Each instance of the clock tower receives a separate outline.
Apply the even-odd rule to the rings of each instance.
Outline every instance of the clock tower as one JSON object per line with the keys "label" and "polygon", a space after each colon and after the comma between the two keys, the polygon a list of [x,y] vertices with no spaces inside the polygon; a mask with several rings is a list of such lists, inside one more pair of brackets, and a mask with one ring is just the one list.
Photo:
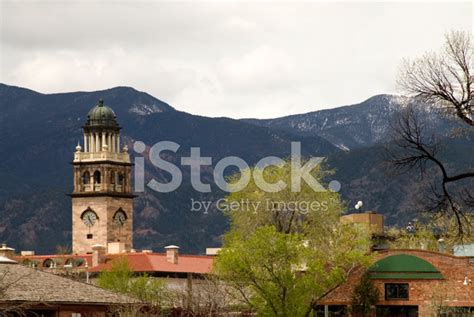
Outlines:
{"label": "clock tower", "polygon": [[133,244],[133,197],[131,182],[131,164],[127,146],[120,147],[120,132],[121,128],[117,122],[115,112],[101,100],[98,104],[90,110],[87,116],[87,121],[83,127],[84,136],[83,149],[78,143],[74,157],[73,163],[74,175],[74,187],[72,196],[72,245],[73,253],[91,253],[93,246],[99,244],[109,248],[113,247],[115,252],[121,252],[130,251]]}

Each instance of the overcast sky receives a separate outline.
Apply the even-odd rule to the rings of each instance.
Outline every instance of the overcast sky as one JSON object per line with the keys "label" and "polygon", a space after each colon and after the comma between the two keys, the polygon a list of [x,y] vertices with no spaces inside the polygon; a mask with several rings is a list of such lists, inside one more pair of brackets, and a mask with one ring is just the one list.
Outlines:
{"label": "overcast sky", "polygon": [[398,67],[403,57],[415,57],[429,50],[434,50],[442,45],[444,33],[449,30],[473,30],[473,2],[455,3],[413,3],[363,2],[329,3],[322,2],[264,1],[259,3],[222,1],[218,2],[125,1],[117,2],[82,1],[73,4],[69,1],[1,1],[1,58],[0,81],[7,84],[22,86],[45,93],[103,89],[118,86],[130,86],[149,93],[180,110],[208,116],[252,117],[269,118],[356,103],[376,94],[398,92],[395,83]]}

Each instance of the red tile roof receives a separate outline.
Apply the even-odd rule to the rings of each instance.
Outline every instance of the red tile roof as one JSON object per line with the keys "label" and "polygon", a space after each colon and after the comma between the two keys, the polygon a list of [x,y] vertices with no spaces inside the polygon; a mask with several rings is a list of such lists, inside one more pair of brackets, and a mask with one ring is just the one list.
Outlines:
{"label": "red tile roof", "polygon": [[65,261],[71,258],[81,258],[87,261],[90,272],[98,272],[111,268],[111,263],[114,259],[123,257],[127,258],[130,268],[134,272],[141,272],[186,273],[204,274],[211,272],[214,256],[182,255],[178,255],[178,260],[176,264],[168,262],[164,253],[148,253],[139,252],[135,253],[107,254],[105,263],[102,263],[92,268],[92,254],[64,255],[47,255],[21,256],[14,258],[20,263],[27,259],[40,261],[38,267],[41,268],[44,260],[49,259],[62,259]]}
{"label": "red tile roof", "polygon": [[178,260],[176,264],[168,262],[166,258],[166,254],[158,253],[126,253],[120,254],[107,255],[106,262],[90,269],[91,272],[98,272],[111,268],[111,263],[114,258],[126,257],[132,271],[137,272],[157,272],[180,273],[186,273],[205,274],[211,272],[213,261],[213,256],[178,255]]}
{"label": "red tile roof", "polygon": [[[22,265],[23,261],[30,260],[30,261],[35,260],[39,262],[38,267],[42,268],[41,267],[43,262],[48,259],[54,260],[57,259],[62,259],[64,262],[69,259],[82,259],[86,261],[89,267],[92,265],[92,254],[58,254],[54,255],[44,255],[22,256],[17,256],[13,258],[19,263]],[[84,266],[84,264],[80,266]]]}

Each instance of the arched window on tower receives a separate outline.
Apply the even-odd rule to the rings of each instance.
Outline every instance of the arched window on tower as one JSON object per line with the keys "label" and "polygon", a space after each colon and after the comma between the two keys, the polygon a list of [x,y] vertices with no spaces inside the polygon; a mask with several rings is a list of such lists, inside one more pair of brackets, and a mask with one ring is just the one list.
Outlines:
{"label": "arched window on tower", "polygon": [[87,171],[86,170],[83,174],[83,184],[86,185],[90,183],[90,173]]}
{"label": "arched window on tower", "polygon": [[120,172],[118,172],[117,175],[117,183],[116,190],[120,192],[124,191],[123,184],[124,186],[124,175]]}
{"label": "arched window on tower", "polygon": [[94,184],[101,184],[101,175],[100,171],[95,171],[93,175],[94,179]]}

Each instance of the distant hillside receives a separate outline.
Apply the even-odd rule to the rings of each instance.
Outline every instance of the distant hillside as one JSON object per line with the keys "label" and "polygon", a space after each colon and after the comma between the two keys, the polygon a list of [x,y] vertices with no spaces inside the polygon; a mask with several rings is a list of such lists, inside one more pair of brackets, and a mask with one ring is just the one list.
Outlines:
{"label": "distant hillside", "polygon": [[[0,146],[2,157],[0,164],[0,242],[6,242],[19,250],[32,249],[42,253],[54,252],[56,245],[71,244],[71,203],[68,195],[72,188],[72,168],[70,164],[76,144],[82,140],[82,126],[89,110],[102,98],[113,108],[122,127],[123,140],[131,147],[136,139],[145,142],[148,147],[159,141],[173,141],[181,145],[178,152],[167,155],[168,160],[178,165],[181,157],[189,155],[190,147],[201,147],[201,156],[211,156],[214,164],[221,158],[227,156],[239,156],[251,165],[266,156],[289,157],[291,141],[301,141],[304,156],[326,156],[328,165],[337,171],[333,178],[342,182],[341,192],[350,211],[355,200],[364,200],[366,208],[380,211],[387,216],[387,224],[404,225],[410,219],[417,217],[419,191],[425,184],[416,180],[415,174],[395,175],[384,161],[384,148],[391,139],[390,120],[403,106],[399,99],[388,95],[376,96],[356,105],[269,120],[235,120],[227,118],[208,118],[177,111],[166,103],[147,94],[128,87],[118,87],[101,91],[52,94],[42,94],[27,89],[0,84]],[[222,213],[214,209],[207,213],[191,211],[191,199],[215,201],[225,195],[214,186],[211,194],[199,194],[190,186],[189,167],[183,167],[183,182],[179,190],[166,194],[160,194],[148,189],[135,200],[134,233],[135,248],[161,250],[164,245],[178,244],[185,253],[203,253],[206,247],[220,245],[222,233],[227,229],[228,223]],[[455,123],[427,110],[423,115],[432,131],[445,137],[443,141],[446,159],[450,161],[449,168],[454,169],[474,165],[474,137],[473,133],[454,138],[449,136]],[[163,181],[170,177],[167,173],[152,167],[147,160],[146,180],[155,179]],[[212,167],[203,168],[202,181],[213,184]]]}
{"label": "distant hillside", "polygon": [[[407,101],[406,98],[387,95],[377,95],[366,100],[358,104],[331,109],[318,111],[272,119],[258,120],[260,119],[244,119],[244,121],[258,125],[286,131],[300,135],[311,136],[319,136],[324,138],[338,147],[346,151],[353,149],[370,146],[380,143],[387,142],[391,137],[392,132],[390,123],[394,115],[398,113],[404,106]],[[424,107],[420,107],[424,117],[429,121],[432,127],[437,129],[442,134],[447,132],[454,125],[450,121]]]}
{"label": "distant hillside", "polygon": [[[430,190],[431,183],[420,178],[418,173],[414,172],[403,174],[397,173],[387,161],[386,148],[391,146],[394,136],[392,126],[396,117],[407,105],[407,98],[385,95],[377,95],[357,104],[330,109],[272,119],[244,119],[244,121],[257,125],[288,132],[303,136],[318,136],[324,138],[345,152],[328,156],[328,165],[336,170],[335,178],[343,184],[341,192],[348,205],[349,210],[353,209],[354,203],[359,200],[364,200],[366,208],[383,213],[386,217],[386,225],[404,225],[411,219],[419,217],[419,211],[424,210],[426,195]],[[474,170],[474,130],[466,128],[463,124],[452,118],[447,118],[439,112],[420,104],[416,108],[423,123],[426,134],[436,136],[440,143],[440,155],[450,171]],[[432,174],[432,178],[439,177],[438,170],[428,164],[427,168]],[[456,132],[464,126],[464,134]]]}
{"label": "distant hillside", "polygon": [[[5,241],[19,249],[34,249],[40,252],[53,252],[56,245],[70,244],[71,216],[70,198],[66,196],[72,189],[72,168],[70,164],[76,143],[83,140],[81,126],[85,122],[88,111],[102,98],[113,108],[122,127],[123,138],[131,148],[134,140],[144,141],[149,146],[162,140],[175,141],[182,146],[176,155],[170,155],[169,159],[179,165],[180,156],[189,155],[190,146],[200,146],[202,155],[212,157],[214,163],[224,156],[239,156],[252,165],[262,157],[273,155],[284,157],[290,156],[290,141],[302,141],[302,152],[306,155],[325,155],[340,151],[329,142],[319,137],[296,136],[284,131],[278,131],[227,118],[208,118],[177,111],[167,104],[147,94],[128,87],[118,87],[102,91],[55,94],[42,94],[22,88],[0,85],[0,147],[4,153],[0,167],[0,241]],[[220,245],[220,236],[228,225],[223,215],[215,210],[209,214],[190,212],[190,199],[216,199],[222,197],[223,193],[215,189],[211,195],[200,195],[191,188],[189,178],[189,167],[185,167],[183,184],[177,191],[169,194],[159,194],[149,190],[138,197],[135,206],[135,244],[137,248],[152,248],[159,251],[166,244],[179,244],[184,252],[203,252],[206,246]],[[147,164],[147,179],[166,179],[167,175]],[[203,170],[203,180],[212,182],[212,169]]]}

